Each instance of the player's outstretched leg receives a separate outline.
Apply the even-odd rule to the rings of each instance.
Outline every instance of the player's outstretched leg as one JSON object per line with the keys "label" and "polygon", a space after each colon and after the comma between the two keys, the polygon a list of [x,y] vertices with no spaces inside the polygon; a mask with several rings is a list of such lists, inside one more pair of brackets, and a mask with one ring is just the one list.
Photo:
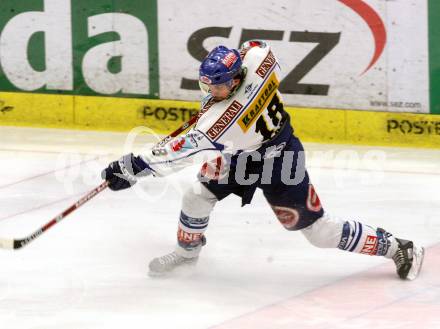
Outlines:
{"label": "player's outstretched leg", "polygon": [[424,248],[419,246],[415,246],[412,241],[400,239],[395,237],[390,233],[380,228],[374,228],[356,221],[345,221],[333,218],[326,214],[308,227],[301,230],[304,235],[313,245],[323,248],[337,248],[351,252],[375,256],[383,256],[387,258],[393,259],[396,266],[396,270],[398,275],[401,279],[414,280],[419,273],[423,262],[424,254]]}
{"label": "player's outstretched leg", "polygon": [[185,192],[183,199],[177,236],[177,244],[174,251],[165,255],[153,259],[149,265],[149,276],[160,276],[165,275],[180,267],[188,265],[195,265],[202,248],[206,242],[204,234],[208,226],[209,219],[209,215],[217,201],[215,196],[201,184],[197,182]]}

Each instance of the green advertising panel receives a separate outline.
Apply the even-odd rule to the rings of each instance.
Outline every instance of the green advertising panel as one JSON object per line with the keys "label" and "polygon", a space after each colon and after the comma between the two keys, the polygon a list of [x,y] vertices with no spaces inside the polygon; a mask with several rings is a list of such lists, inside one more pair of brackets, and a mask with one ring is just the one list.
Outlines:
{"label": "green advertising panel", "polygon": [[430,103],[431,113],[436,114],[440,114],[440,0],[429,0],[429,32],[430,64]]}
{"label": "green advertising panel", "polygon": [[0,2],[1,60],[0,91],[24,91],[44,93],[126,96],[154,98],[159,98],[158,40],[157,23],[157,0],[130,1],[118,0],[20,0],[3,0]]}

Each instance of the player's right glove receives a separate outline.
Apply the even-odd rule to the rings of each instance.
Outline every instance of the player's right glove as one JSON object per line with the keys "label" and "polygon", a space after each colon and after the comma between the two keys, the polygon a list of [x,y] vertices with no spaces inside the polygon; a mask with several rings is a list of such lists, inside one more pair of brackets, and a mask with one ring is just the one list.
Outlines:
{"label": "player's right glove", "polygon": [[139,157],[136,157],[131,153],[124,156],[117,161],[111,162],[101,173],[101,177],[109,182],[109,188],[114,191],[126,189],[132,186],[137,182],[138,178],[150,175],[152,173],[152,169],[148,165],[148,164]]}

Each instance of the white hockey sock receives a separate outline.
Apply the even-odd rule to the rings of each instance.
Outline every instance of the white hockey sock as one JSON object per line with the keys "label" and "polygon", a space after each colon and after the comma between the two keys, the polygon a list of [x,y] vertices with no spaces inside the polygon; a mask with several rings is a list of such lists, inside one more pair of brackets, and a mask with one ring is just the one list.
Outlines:
{"label": "white hockey sock", "polygon": [[177,244],[175,250],[177,254],[188,258],[197,257],[202,247],[206,242],[204,235],[209,223],[209,215],[218,199],[205,187],[199,182],[197,182],[185,192],[183,199],[177,235]]}
{"label": "white hockey sock", "polygon": [[331,217],[327,214],[323,214],[325,215],[319,219],[312,225],[302,230],[302,232],[309,241],[314,245],[321,248],[338,248],[342,250],[370,255],[384,256],[391,259],[398,247],[397,242],[393,235],[380,228],[375,229],[372,227],[356,221],[345,221]]}
{"label": "white hockey sock", "polygon": [[342,250],[370,255],[384,256],[388,258],[392,257],[397,249],[397,242],[392,234],[380,228],[375,229],[372,227],[356,221],[347,221],[343,224],[341,239],[338,248]]}
{"label": "white hockey sock", "polygon": [[209,217],[198,218],[188,217],[185,213],[181,212],[178,231],[177,236],[178,243],[175,250],[177,254],[188,258],[197,257],[202,247],[205,243],[205,239],[203,234],[206,230],[209,222]]}

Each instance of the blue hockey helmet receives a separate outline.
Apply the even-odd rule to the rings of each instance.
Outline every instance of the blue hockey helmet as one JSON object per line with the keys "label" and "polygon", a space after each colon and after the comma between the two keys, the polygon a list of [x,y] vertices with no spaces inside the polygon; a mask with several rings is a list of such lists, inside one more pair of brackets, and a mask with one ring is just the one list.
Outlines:
{"label": "blue hockey helmet", "polygon": [[239,52],[235,49],[230,49],[221,45],[212,50],[203,61],[199,69],[199,81],[204,84],[209,85],[214,85],[228,83],[241,72],[242,61]]}

